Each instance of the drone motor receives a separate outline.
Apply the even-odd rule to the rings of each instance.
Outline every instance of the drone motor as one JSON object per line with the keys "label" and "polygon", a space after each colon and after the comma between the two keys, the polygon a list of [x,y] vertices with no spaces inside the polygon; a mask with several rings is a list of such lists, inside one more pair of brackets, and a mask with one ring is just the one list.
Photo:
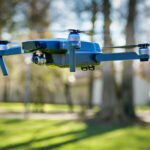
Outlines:
{"label": "drone motor", "polygon": [[146,43],[147,44],[139,44],[139,54],[142,55],[147,55],[147,58],[141,58],[141,61],[148,61],[149,59],[150,50],[148,46],[150,45]]}
{"label": "drone motor", "polygon": [[10,42],[8,41],[0,41],[0,50],[6,50],[7,48],[7,44]]}
{"label": "drone motor", "polygon": [[76,49],[80,49],[81,45],[80,39],[80,35],[79,35],[78,31],[74,30],[72,30],[69,35],[68,38],[68,39],[70,42],[72,47],[74,47]]}

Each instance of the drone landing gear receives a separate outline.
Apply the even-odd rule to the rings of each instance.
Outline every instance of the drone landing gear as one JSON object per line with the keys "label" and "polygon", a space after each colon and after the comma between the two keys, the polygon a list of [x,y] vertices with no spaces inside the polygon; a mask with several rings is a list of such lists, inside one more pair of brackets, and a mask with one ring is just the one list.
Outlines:
{"label": "drone landing gear", "polygon": [[89,71],[87,70],[91,71],[94,71],[95,70],[95,66],[91,65],[88,66],[82,67],[81,66],[81,70],[84,71]]}
{"label": "drone landing gear", "polygon": [[0,66],[2,70],[4,76],[7,76],[8,75],[7,68],[6,67],[2,56],[0,56]]}

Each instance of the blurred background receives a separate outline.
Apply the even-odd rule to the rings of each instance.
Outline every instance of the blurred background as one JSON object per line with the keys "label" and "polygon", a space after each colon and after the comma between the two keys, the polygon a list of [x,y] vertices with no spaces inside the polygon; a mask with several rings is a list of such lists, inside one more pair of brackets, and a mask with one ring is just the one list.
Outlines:
{"label": "blurred background", "polygon": [[[79,148],[86,149],[114,149],[118,148],[135,150],[140,149],[150,150],[150,129],[149,125],[150,119],[150,62],[131,61],[106,62],[96,67],[95,71],[82,72],[79,68],[75,73],[70,73],[68,69],[50,68],[46,66],[39,66],[32,64],[31,59],[32,55],[26,55],[4,57],[9,71],[9,77],[3,77],[2,72],[0,75],[1,80],[0,93],[0,149],[4,150],[13,149],[75,149]],[[67,38],[68,33],[52,32],[57,30],[74,29],[89,30],[99,34],[91,35],[81,35],[81,40],[99,43],[100,47],[114,45],[119,45],[145,43],[149,43],[148,37],[150,33],[150,0],[98,0],[35,0],[0,0],[0,40],[9,40],[21,42],[33,39],[48,38]],[[103,52],[111,51],[114,52],[129,50],[123,49],[116,49],[112,50],[108,49]],[[139,49],[132,49],[133,52]]]}

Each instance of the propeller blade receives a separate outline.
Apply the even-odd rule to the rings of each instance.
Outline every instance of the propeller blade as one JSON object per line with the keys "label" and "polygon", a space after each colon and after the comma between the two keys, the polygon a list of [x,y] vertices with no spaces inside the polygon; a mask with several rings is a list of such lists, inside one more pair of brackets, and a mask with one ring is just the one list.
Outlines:
{"label": "propeller blade", "polygon": [[2,44],[6,45],[10,43],[10,41],[4,40],[0,40],[0,44]]}
{"label": "propeller blade", "polygon": [[[103,32],[98,32],[94,31],[90,30],[92,31],[88,30],[90,31],[85,31],[81,32],[81,33],[89,35],[98,35],[103,34]],[[108,34],[106,33],[108,32],[104,33],[105,34]]]}
{"label": "propeller blade", "polygon": [[[72,32],[84,34],[91,35],[101,34],[104,32],[98,32],[90,30],[85,30],[71,29],[68,29],[64,30],[52,30],[51,32],[63,33],[66,32]],[[107,35],[107,32],[106,33]]]}
{"label": "propeller blade", "polygon": [[69,32],[75,32],[84,34],[91,35],[102,34],[104,32],[98,32],[91,30],[84,30],[72,29],[68,29]]}
{"label": "propeller blade", "polygon": [[116,46],[109,46],[103,47],[103,49],[112,48],[110,49],[118,48],[122,48],[129,49],[137,47],[148,46],[150,46],[150,44],[149,43],[145,43],[143,44],[134,45],[130,45]]}
{"label": "propeller blade", "polygon": [[116,48],[134,48],[139,46],[137,45],[125,45],[123,46],[109,46],[103,47],[104,49],[109,48],[113,48],[111,49]]}
{"label": "propeller blade", "polygon": [[10,41],[4,40],[0,40],[0,44],[5,44],[3,45],[12,44],[22,44],[19,42]]}
{"label": "propeller blade", "polygon": [[52,30],[52,32],[71,32],[82,33],[86,32],[86,31],[75,29],[68,29],[64,30]]}
{"label": "propeller blade", "polygon": [[[70,29],[65,29],[67,30],[51,30],[45,31],[47,30],[43,31],[34,31],[27,33],[29,32],[25,33],[18,33],[12,34],[12,38],[15,39],[22,39],[23,41],[27,39],[26,38],[29,37],[31,38],[32,36],[35,37],[42,34],[46,36],[47,37],[53,37],[53,33],[62,33],[73,32],[83,34],[90,35],[88,36],[97,35],[107,34],[106,35],[108,34],[107,30],[106,32],[99,31],[101,32],[98,31],[86,30]],[[27,37],[25,38],[23,37]]]}

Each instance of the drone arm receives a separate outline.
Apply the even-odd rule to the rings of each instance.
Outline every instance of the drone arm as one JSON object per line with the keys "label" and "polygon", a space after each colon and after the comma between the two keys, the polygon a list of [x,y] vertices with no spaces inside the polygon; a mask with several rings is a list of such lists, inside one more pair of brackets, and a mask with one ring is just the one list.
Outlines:
{"label": "drone arm", "polygon": [[22,54],[21,46],[15,46],[17,47],[13,47],[6,49],[8,50],[0,50],[0,56],[4,56],[13,55]]}
{"label": "drone arm", "polygon": [[16,46],[18,47],[14,47],[4,50],[0,50],[0,66],[2,70],[4,76],[7,76],[8,74],[7,69],[5,63],[3,59],[3,56],[14,55],[21,54],[22,53],[21,48],[20,46]]}
{"label": "drone arm", "polygon": [[146,59],[150,57],[147,55],[138,55],[137,53],[133,52],[120,52],[118,53],[105,53],[97,54],[96,56],[96,60],[97,62],[106,61],[118,61],[121,60],[119,61],[123,60],[127,60],[138,59],[142,60],[140,59]]}

